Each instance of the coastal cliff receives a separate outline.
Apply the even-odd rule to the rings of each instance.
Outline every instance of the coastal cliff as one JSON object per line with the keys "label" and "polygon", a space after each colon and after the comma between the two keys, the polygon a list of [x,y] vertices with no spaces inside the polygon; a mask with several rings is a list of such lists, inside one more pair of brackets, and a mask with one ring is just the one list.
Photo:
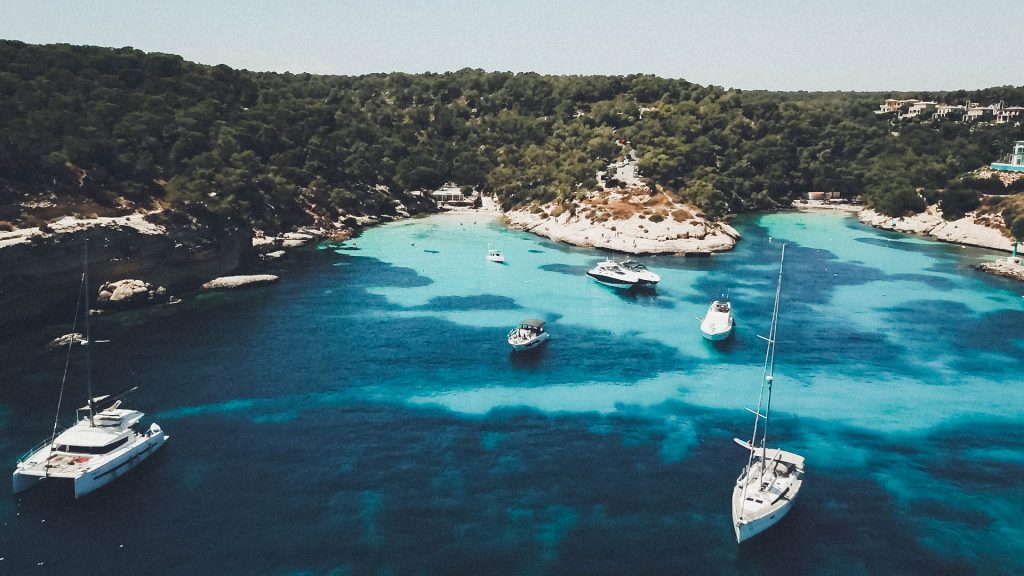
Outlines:
{"label": "coastal cliff", "polygon": [[191,289],[210,279],[236,270],[252,252],[251,233],[243,228],[223,227],[215,230],[208,224],[180,214],[172,221],[155,224],[139,213],[127,216],[85,219],[65,217],[41,228],[23,228],[0,233],[0,281],[0,323],[14,323],[45,314],[64,302],[74,302],[82,272],[83,248],[87,238],[89,246],[89,294],[93,299],[103,283],[125,278],[136,278],[171,291]]}

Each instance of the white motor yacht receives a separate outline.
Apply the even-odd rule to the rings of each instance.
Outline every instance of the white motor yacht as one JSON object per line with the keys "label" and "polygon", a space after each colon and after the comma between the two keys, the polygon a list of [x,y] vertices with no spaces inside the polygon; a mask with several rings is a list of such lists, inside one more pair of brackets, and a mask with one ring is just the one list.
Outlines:
{"label": "white motor yacht", "polygon": [[778,315],[781,290],[782,269],[781,263],[772,320],[768,338],[764,338],[768,342],[757,409],[752,411],[755,415],[753,434],[749,441],[734,439],[736,443],[748,450],[748,463],[743,469],[734,486],[732,500],[732,518],[736,540],[740,543],[763,532],[777,523],[789,512],[802,486],[804,471],[804,457],[791,452],[766,447],[768,426],[770,414]]}
{"label": "white motor yacht", "polygon": [[638,275],[624,268],[612,260],[608,259],[598,264],[592,269],[587,272],[587,275],[596,281],[605,285],[620,288],[628,288],[633,286],[640,282]]}
{"label": "white motor yacht", "polygon": [[525,351],[535,348],[549,339],[549,334],[545,329],[545,322],[537,319],[528,319],[520,323],[518,327],[511,330],[508,334],[507,341],[512,347],[514,351]]}
{"label": "white motor yacht", "polygon": [[735,323],[731,313],[731,304],[727,299],[713,301],[710,305],[705,317],[701,319],[700,328],[704,338],[711,341],[719,341],[724,340],[730,336]]}
{"label": "white motor yacht", "polygon": [[505,258],[500,250],[490,249],[486,257],[487,260],[492,262],[503,263],[505,262]]}
{"label": "white motor yacht", "polygon": [[652,286],[657,284],[662,279],[659,275],[651,271],[643,264],[634,260],[627,260],[620,263],[620,266],[627,270],[636,274],[639,280],[637,284],[640,285]]}

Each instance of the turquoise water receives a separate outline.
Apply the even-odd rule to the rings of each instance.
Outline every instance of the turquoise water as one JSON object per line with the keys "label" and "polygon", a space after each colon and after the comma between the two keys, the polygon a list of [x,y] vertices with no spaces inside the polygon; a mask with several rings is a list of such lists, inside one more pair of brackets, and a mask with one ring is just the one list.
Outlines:
{"label": "turquoise water", "polygon": [[[1024,356],[1024,285],[973,272],[968,266],[994,253],[877,231],[837,214],[781,214],[737,221],[744,238],[735,251],[707,258],[651,257],[642,260],[664,278],[655,291],[619,292],[583,276],[604,255],[508,230],[481,216],[436,216],[377,227],[346,243],[293,252],[277,266],[283,280],[266,288],[200,296],[177,306],[98,318],[93,330],[112,341],[93,355],[97,388],[142,384],[133,402],[172,436],[165,448],[128,477],[78,502],[48,492],[0,496],[0,573],[75,571],[79,559],[102,557],[132,573],[533,574],[938,574],[1012,574],[1024,572],[1024,482],[1022,360]],[[746,459],[731,437],[748,435],[762,363],[781,244],[787,243],[773,403],[773,444],[806,456],[809,472],[792,514],[763,536],[737,547],[729,523],[731,487]],[[48,325],[0,342],[0,457],[10,463],[49,433],[64,358],[42,352],[43,344],[66,327]],[[717,346],[701,339],[697,323],[710,301],[727,291],[738,323],[733,338]],[[546,319],[553,339],[533,355],[511,356],[504,334],[523,318]],[[488,247],[504,251],[505,266],[484,260]]]}

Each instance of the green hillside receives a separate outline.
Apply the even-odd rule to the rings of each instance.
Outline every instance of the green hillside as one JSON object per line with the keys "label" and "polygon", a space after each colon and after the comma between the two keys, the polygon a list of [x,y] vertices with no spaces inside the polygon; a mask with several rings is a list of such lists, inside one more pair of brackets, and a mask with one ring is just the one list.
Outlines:
{"label": "green hillside", "polygon": [[[265,73],[189,63],[177,56],[121,49],[0,42],[0,220],[7,226],[36,225],[62,212],[103,213],[158,206],[240,219],[258,228],[277,230],[346,214],[376,214],[393,212],[396,200],[411,203],[410,191],[433,188],[447,181],[495,193],[506,207],[538,200],[566,199],[596,188],[595,173],[624,152],[618,141],[631,142],[644,178],[696,204],[712,217],[781,206],[813,189],[863,195],[864,202],[893,216],[921,209],[925,198],[949,187],[947,205],[971,205],[978,187],[957,181],[961,175],[1001,157],[1024,133],[1020,126],[935,122],[894,123],[874,113],[886,93],[779,93],[732,90],[651,76],[550,76],[469,70],[440,74],[376,74],[355,77]],[[966,100],[1024,105],[1024,87],[1004,87],[972,92],[897,94],[960,103]]]}

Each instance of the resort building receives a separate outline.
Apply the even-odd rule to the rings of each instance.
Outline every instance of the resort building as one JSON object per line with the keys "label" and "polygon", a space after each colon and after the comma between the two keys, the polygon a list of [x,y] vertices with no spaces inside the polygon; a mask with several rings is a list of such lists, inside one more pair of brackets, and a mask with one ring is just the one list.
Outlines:
{"label": "resort building", "polygon": [[903,110],[908,110],[910,107],[919,102],[919,100],[913,99],[902,100],[898,99],[886,99],[884,104],[880,105],[880,109],[875,113],[878,114],[897,113]]}
{"label": "resort building", "polygon": [[956,117],[961,117],[965,114],[966,107],[962,105],[940,104],[936,106],[933,117],[937,119],[944,119],[951,116]]}
{"label": "resort building", "polygon": [[438,203],[448,203],[465,202],[466,199],[460,188],[451,183],[449,183],[435,191],[431,192],[430,196]]}
{"label": "resort building", "polygon": [[900,118],[911,118],[919,116],[927,112],[930,112],[935,110],[937,106],[936,102],[916,101],[911,105],[910,105],[906,113],[901,115]]}
{"label": "resort building", "polygon": [[1024,140],[1014,142],[1013,151],[1009,158],[1009,161],[1005,163],[991,163],[991,169],[996,170],[1018,172],[1024,172]]}
{"label": "resort building", "polygon": [[898,120],[921,118],[930,118],[936,120],[961,120],[973,122],[989,121],[996,123],[1020,122],[1024,120],[1024,106],[1007,106],[1001,101],[995,104],[985,105],[968,101],[966,105],[954,105],[914,99],[887,99],[874,114],[894,114]]}
{"label": "resort building", "polygon": [[1024,117],[1024,107],[1013,106],[1015,107],[1002,107],[995,112],[995,116],[994,123],[1003,123],[1019,121]]}
{"label": "resort building", "polygon": [[965,113],[965,120],[970,121],[980,121],[993,117],[995,106],[981,106],[977,104],[969,104],[969,105]]}

